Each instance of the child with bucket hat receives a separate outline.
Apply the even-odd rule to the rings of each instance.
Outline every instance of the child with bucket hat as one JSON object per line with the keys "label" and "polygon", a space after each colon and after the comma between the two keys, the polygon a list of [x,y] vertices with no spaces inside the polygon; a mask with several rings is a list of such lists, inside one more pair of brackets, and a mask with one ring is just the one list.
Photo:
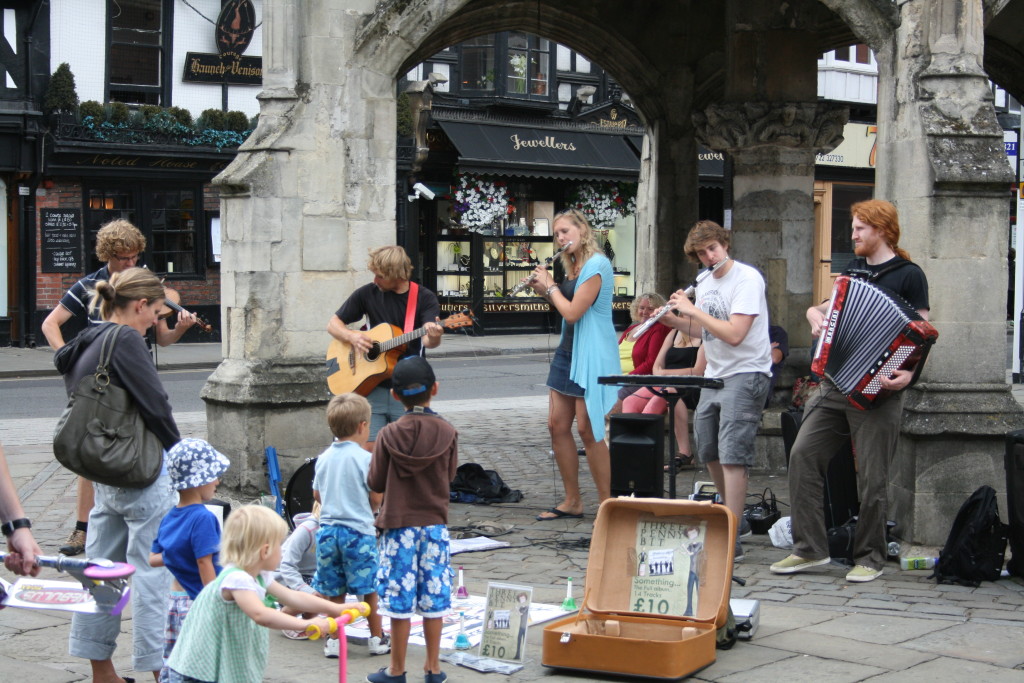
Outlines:
{"label": "child with bucket hat", "polygon": [[218,518],[204,505],[212,499],[223,474],[230,465],[230,460],[204,440],[186,437],[168,451],[166,462],[172,485],[179,493],[179,502],[162,520],[151,550],[150,566],[166,566],[173,576],[169,597],[165,632],[164,665],[160,673],[160,681],[168,681],[167,662],[190,606],[204,585],[214,580],[220,570],[218,555],[221,531]]}

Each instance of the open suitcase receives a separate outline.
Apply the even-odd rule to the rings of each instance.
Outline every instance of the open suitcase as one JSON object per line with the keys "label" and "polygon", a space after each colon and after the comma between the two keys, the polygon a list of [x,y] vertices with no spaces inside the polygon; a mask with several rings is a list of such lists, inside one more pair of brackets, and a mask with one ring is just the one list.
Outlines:
{"label": "open suitcase", "polygon": [[583,602],[579,612],[544,626],[542,664],[549,667],[673,680],[687,676],[715,662],[716,630],[727,622],[736,519],[724,506],[701,501],[630,498],[607,499],[599,509],[591,540]]}

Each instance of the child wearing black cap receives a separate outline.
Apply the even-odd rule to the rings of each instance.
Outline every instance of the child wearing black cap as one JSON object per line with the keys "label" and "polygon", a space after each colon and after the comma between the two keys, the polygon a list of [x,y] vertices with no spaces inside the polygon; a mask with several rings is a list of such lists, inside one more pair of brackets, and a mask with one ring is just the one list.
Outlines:
{"label": "child wearing black cap", "polygon": [[392,393],[406,408],[406,414],[379,430],[368,475],[369,489],[384,494],[384,501],[375,524],[382,532],[380,540],[380,564],[377,575],[377,591],[380,597],[380,613],[391,619],[391,665],[366,676],[369,683],[406,683],[405,660],[412,616],[418,612],[422,617],[426,644],[425,683],[443,683],[447,677],[440,669],[439,653],[442,621],[451,604],[450,551],[447,525],[450,484],[457,469],[457,430],[429,408],[438,388],[432,368],[421,356],[402,359],[395,367],[392,378]]}

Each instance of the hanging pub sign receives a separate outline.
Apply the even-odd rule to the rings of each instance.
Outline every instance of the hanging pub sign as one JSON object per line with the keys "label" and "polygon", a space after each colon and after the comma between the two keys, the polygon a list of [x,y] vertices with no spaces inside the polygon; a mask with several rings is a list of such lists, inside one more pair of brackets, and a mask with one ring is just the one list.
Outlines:
{"label": "hanging pub sign", "polygon": [[184,82],[244,85],[260,85],[262,81],[262,58],[242,56],[252,40],[257,25],[254,6],[250,0],[229,0],[223,4],[216,23],[215,39],[219,54],[186,52],[183,78]]}

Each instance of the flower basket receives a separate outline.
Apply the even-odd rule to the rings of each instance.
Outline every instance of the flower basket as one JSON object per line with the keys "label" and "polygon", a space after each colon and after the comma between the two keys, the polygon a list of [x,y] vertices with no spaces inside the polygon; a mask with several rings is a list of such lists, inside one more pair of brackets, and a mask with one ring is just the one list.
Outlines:
{"label": "flower basket", "polygon": [[579,185],[572,198],[570,206],[582,212],[587,218],[593,229],[604,230],[611,229],[619,218],[636,214],[636,183],[592,183]]}
{"label": "flower basket", "polygon": [[470,231],[483,232],[505,217],[514,212],[514,199],[509,196],[505,181],[488,179],[475,174],[464,173],[458,175],[452,195],[454,199],[453,206],[459,224]]}

